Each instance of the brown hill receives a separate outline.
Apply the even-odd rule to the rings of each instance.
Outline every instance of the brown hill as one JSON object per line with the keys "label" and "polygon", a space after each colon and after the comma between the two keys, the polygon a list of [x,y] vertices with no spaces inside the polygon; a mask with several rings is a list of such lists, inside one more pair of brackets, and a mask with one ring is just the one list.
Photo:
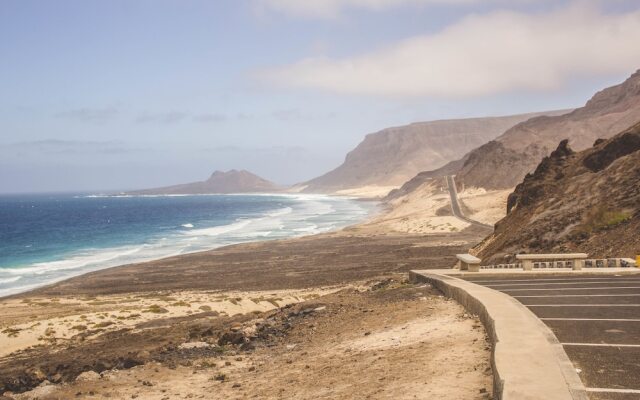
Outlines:
{"label": "brown hill", "polygon": [[[347,155],[343,164],[326,174],[299,185],[306,186],[305,192],[328,192],[371,185],[378,186],[399,186],[420,172],[440,167],[450,161],[458,159],[470,150],[479,146],[496,137],[515,124],[544,113],[534,113],[500,117],[474,118],[413,123],[409,125],[385,129],[379,132],[370,134],[353,150]],[[543,114],[555,115],[562,112],[555,111]]]}
{"label": "brown hill", "polygon": [[640,253],[640,163],[640,123],[607,140],[597,140],[592,148],[576,153],[567,145],[567,140],[563,140],[554,152],[540,163],[533,174],[528,174],[508,198],[507,216],[498,222],[493,233],[473,250],[486,262],[504,260],[505,255],[521,253],[581,251],[595,257],[618,256],[634,257]]}
{"label": "brown hill", "polygon": [[585,106],[560,116],[542,116],[530,119],[514,126],[493,141],[472,151],[457,175],[458,183],[470,186],[483,187],[489,189],[510,188],[515,186],[526,174],[534,169],[544,154],[548,154],[561,139],[568,139],[571,147],[577,150],[587,149],[598,137],[607,138],[640,120],[640,69],[623,83],[603,90],[594,95]]}
{"label": "brown hill", "polygon": [[165,187],[150,189],[128,192],[128,194],[141,195],[180,194],[209,194],[242,193],[269,192],[281,190],[275,184],[245,170],[238,171],[234,169],[226,172],[220,171],[216,171],[205,181],[196,182]]}

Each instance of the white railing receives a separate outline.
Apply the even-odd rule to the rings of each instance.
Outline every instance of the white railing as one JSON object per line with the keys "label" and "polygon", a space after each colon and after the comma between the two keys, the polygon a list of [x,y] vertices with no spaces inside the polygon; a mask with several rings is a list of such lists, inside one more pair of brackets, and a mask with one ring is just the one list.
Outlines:
{"label": "white railing", "polygon": [[[636,266],[634,260],[626,258],[609,258],[607,259],[589,259],[583,260],[584,264],[584,268],[630,268]],[[567,260],[565,261],[543,261],[533,262],[533,270],[548,269],[573,269],[574,265],[574,260]],[[522,269],[523,267],[522,263],[503,263],[505,264],[481,265],[479,268],[483,270],[502,269]]]}

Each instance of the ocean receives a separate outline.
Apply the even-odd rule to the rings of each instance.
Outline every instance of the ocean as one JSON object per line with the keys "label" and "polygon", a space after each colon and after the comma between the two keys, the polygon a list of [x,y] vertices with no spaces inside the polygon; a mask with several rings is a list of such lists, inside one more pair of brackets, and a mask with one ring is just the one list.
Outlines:
{"label": "ocean", "polygon": [[376,207],[375,203],[339,197],[299,194],[243,195],[109,196],[78,194],[56,194],[52,195],[0,195],[0,296],[16,293],[91,271],[104,268],[216,248],[221,246],[252,241],[286,238],[330,231],[361,221]]}

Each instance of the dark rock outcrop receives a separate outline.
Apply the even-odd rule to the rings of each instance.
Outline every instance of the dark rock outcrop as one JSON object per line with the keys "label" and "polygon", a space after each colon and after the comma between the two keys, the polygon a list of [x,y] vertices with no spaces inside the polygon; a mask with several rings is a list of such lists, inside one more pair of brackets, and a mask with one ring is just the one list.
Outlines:
{"label": "dark rock outcrop", "polygon": [[507,215],[517,206],[527,206],[533,204],[547,193],[547,185],[564,177],[562,170],[567,159],[575,153],[568,145],[568,140],[566,139],[561,141],[557,148],[548,157],[544,157],[532,175],[528,173],[523,182],[517,185],[513,193],[509,195],[507,203]]}
{"label": "dark rock outcrop", "polygon": [[585,252],[595,257],[620,256],[634,257],[640,253],[640,154],[640,123],[611,138],[579,153],[573,151],[566,140],[562,141],[554,151],[540,162],[534,172],[527,175],[509,196],[507,204],[507,216],[496,224],[494,232],[475,248],[475,252],[486,262],[501,260],[508,254],[536,252],[561,252],[576,251]]}
{"label": "dark rock outcrop", "polygon": [[[621,157],[625,156],[634,152],[640,150],[640,135],[636,132],[628,132],[619,137],[618,140],[609,142],[600,149],[594,152],[585,158],[583,164],[593,172],[597,172],[603,170],[616,160]],[[596,146],[601,143],[596,143]]]}

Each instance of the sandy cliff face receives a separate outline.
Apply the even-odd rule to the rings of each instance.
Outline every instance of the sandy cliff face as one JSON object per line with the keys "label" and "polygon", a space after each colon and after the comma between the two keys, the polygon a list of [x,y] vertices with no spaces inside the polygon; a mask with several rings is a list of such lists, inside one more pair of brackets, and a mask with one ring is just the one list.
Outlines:
{"label": "sandy cliff face", "polygon": [[143,195],[168,194],[211,194],[265,192],[272,192],[280,189],[277,185],[245,170],[231,170],[226,172],[220,171],[216,171],[205,181],[177,185],[159,188],[129,192],[128,194]]}
{"label": "sandy cliff face", "polygon": [[560,116],[542,116],[531,119],[516,125],[491,142],[472,151],[457,175],[457,179],[460,184],[494,189],[514,187],[526,174],[534,169],[544,154],[548,154],[560,140],[567,139],[574,150],[582,150],[590,147],[597,138],[608,138],[640,120],[640,70],[623,83],[603,90],[594,95],[585,106]]}
{"label": "sandy cliff face", "polygon": [[440,167],[450,161],[458,159],[471,150],[493,139],[514,125],[539,114],[524,114],[515,116],[446,120],[415,123],[410,125],[386,129],[369,135],[352,151],[347,155],[343,164],[324,175],[302,184],[306,192],[335,192],[341,190],[366,186],[399,186],[420,172]]}
{"label": "sandy cliff face", "polygon": [[640,123],[632,127],[607,140],[597,140],[593,147],[576,154],[564,139],[556,150],[542,160],[532,174],[527,175],[508,198],[507,207],[508,215],[496,224],[495,232],[474,249],[485,262],[503,260],[505,255],[521,253],[581,251],[595,257],[616,256],[635,257],[640,251]]}

